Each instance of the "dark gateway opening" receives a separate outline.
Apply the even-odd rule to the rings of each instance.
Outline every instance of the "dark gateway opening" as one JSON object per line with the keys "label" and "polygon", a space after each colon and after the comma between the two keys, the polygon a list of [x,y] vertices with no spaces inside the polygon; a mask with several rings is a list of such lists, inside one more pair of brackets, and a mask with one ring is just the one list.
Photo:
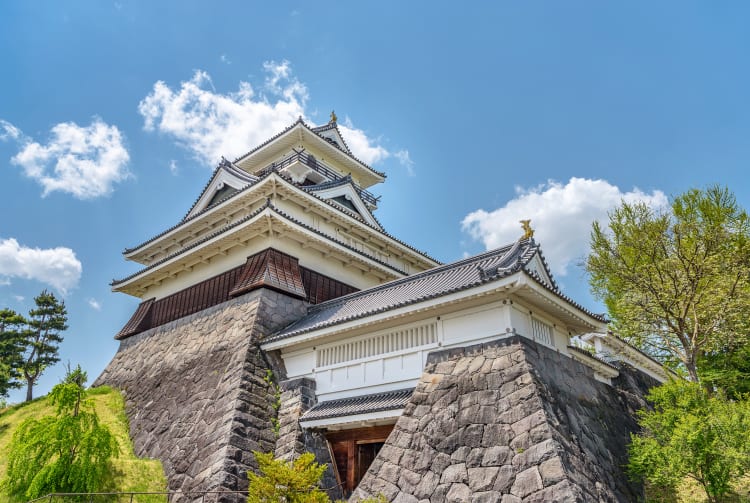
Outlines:
{"label": "dark gateway opening", "polygon": [[384,444],[394,425],[386,425],[371,427],[327,432],[326,437],[330,447],[334,471],[344,496],[348,497],[357,486]]}

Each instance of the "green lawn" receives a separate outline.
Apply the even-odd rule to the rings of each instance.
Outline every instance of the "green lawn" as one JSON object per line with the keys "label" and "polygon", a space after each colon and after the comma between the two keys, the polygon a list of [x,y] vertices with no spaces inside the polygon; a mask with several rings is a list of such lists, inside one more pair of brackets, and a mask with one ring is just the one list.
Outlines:
{"label": "green lawn", "polygon": [[[159,460],[142,459],[135,456],[128,432],[128,424],[124,409],[123,398],[119,392],[108,387],[100,387],[89,391],[89,398],[93,401],[101,423],[107,425],[115,436],[119,445],[120,452],[118,457],[111,462],[110,478],[102,492],[158,492],[166,490],[167,484],[161,464]],[[0,411],[0,479],[4,478],[7,465],[6,453],[15,428],[24,420],[31,417],[40,417],[54,414],[54,409],[48,405],[46,397],[41,397],[29,403],[16,405]],[[144,503],[165,502],[166,498],[162,496],[141,496],[133,497],[133,502]],[[0,501],[11,503],[18,503],[1,493]],[[129,497],[121,501],[130,501]]]}

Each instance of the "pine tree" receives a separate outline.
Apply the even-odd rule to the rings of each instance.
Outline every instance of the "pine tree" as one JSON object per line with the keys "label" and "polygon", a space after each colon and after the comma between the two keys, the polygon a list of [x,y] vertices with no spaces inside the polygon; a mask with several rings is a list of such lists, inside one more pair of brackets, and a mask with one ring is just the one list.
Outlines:
{"label": "pine tree", "polygon": [[21,376],[20,371],[23,361],[23,341],[21,327],[25,326],[26,321],[21,315],[10,309],[5,308],[0,311],[0,398],[6,397],[9,391],[21,386],[19,379]]}
{"label": "pine tree", "polygon": [[26,402],[31,401],[33,397],[33,388],[39,378],[46,368],[60,361],[58,354],[59,345],[63,339],[61,333],[67,329],[67,311],[63,302],[58,300],[52,293],[45,290],[34,299],[36,307],[29,312],[28,328],[23,335],[25,349],[23,357],[22,372],[27,384]]}

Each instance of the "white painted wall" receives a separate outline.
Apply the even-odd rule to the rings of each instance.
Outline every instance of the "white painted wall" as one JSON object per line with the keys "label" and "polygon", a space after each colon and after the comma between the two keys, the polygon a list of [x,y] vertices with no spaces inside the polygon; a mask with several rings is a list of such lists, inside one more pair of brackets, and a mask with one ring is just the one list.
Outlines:
{"label": "white painted wall", "polygon": [[[306,376],[315,379],[318,399],[322,401],[338,398],[406,388],[415,385],[421,376],[430,351],[454,347],[461,347],[508,337],[517,334],[538,341],[567,355],[568,334],[561,322],[548,314],[532,310],[514,300],[508,299],[489,303],[483,306],[460,310],[447,314],[351,337],[337,335],[335,339],[321,340],[314,346],[292,350],[281,350],[289,378]],[[533,319],[548,325],[551,336],[545,340],[534,337]],[[388,337],[397,342],[386,348],[382,341]]]}

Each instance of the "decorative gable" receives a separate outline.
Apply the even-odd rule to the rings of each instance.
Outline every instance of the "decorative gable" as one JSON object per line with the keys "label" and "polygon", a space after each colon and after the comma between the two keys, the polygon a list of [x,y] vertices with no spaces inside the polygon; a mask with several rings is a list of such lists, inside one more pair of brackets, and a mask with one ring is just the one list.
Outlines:
{"label": "decorative gable", "polygon": [[258,178],[232,167],[228,161],[222,160],[208,184],[193,206],[184,218],[187,219],[220,202],[258,180]]}
{"label": "decorative gable", "polygon": [[352,153],[342,136],[337,126],[337,122],[330,122],[325,125],[311,129],[331,144],[351,155]]}
{"label": "decorative gable", "polygon": [[378,229],[382,230],[382,227],[370,211],[369,207],[363,200],[359,192],[353,185],[350,176],[333,183],[307,186],[306,189],[321,198],[332,201],[345,210],[356,215],[369,224]]}
{"label": "decorative gable", "polygon": [[536,253],[525,266],[526,271],[534,275],[547,286],[552,289],[556,289],[557,287],[553,279],[545,261],[540,253]]}

